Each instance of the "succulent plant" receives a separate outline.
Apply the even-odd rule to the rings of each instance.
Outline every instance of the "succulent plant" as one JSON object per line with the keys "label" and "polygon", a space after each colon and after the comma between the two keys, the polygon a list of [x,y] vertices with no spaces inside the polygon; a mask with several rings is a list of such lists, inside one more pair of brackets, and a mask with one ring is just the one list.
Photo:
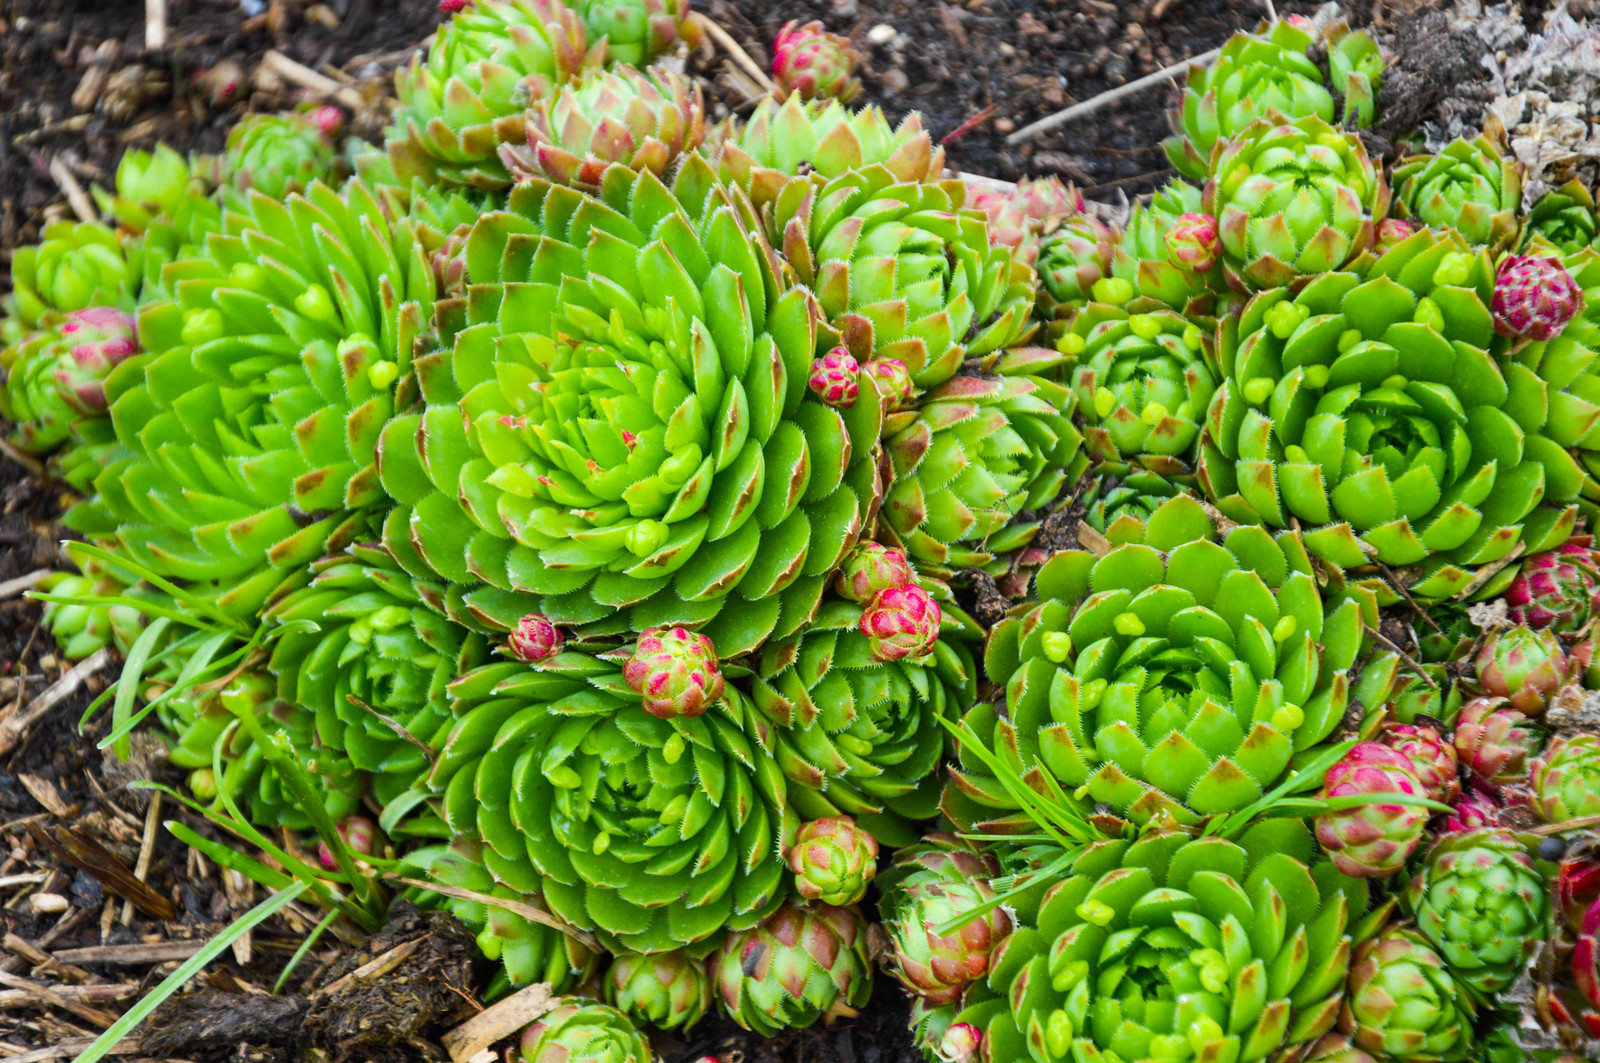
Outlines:
{"label": "succulent plant", "polygon": [[576,0],[573,6],[581,16],[593,43],[605,38],[607,56],[610,61],[642,67],[659,55],[671,49],[680,38],[692,44],[698,39],[698,25],[691,17],[690,0]]}
{"label": "succulent plant", "polygon": [[1112,273],[1112,263],[1119,241],[1119,234],[1095,216],[1086,213],[1073,216],[1042,242],[1037,264],[1040,286],[1038,299],[1040,315],[1050,323],[1050,340],[1056,340],[1065,324],[1077,310],[1090,301],[1095,285]]}
{"label": "succulent plant", "polygon": [[1570,969],[1575,990],[1559,987],[1548,996],[1551,1015],[1558,1023],[1575,1029],[1592,1038],[1600,1036],[1600,901],[1589,905],[1579,919],[1574,929],[1576,938],[1570,957]]}
{"label": "succulent plant", "polygon": [[1337,270],[1373,245],[1375,223],[1387,215],[1390,193],[1380,172],[1354,133],[1341,133],[1315,115],[1291,121],[1253,123],[1215,154],[1202,200],[1202,212],[1216,217],[1224,254],[1224,269],[1230,285],[1242,292],[1288,284],[1301,276]]}
{"label": "succulent plant", "polygon": [[1543,730],[1503,699],[1479,697],[1467,702],[1462,708],[1456,727],[1454,742],[1460,762],[1483,784],[1498,786],[1526,779],[1529,762],[1543,748]]}
{"label": "succulent plant", "polygon": [[640,634],[632,654],[623,666],[622,674],[631,689],[641,697],[643,710],[659,718],[698,717],[724,696],[724,682],[714,644],[705,636],[681,627],[648,628]]}
{"label": "succulent plant", "polygon": [[1543,753],[1530,764],[1529,779],[1533,790],[1535,810],[1548,822],[1557,823],[1600,814],[1600,735],[1581,733],[1572,735],[1555,735]]}
{"label": "succulent plant", "polygon": [[827,31],[822,22],[813,20],[802,24],[796,20],[785,23],[773,42],[773,76],[777,97],[784,98],[796,93],[804,100],[834,99],[846,104],[860,93],[860,81],[853,77],[856,58],[847,39]]}
{"label": "succulent plant", "polygon": [[526,115],[526,147],[511,142],[500,145],[500,158],[515,181],[533,175],[592,191],[607,168],[616,163],[660,175],[669,170],[683,153],[696,149],[705,137],[705,110],[700,88],[676,73],[651,69],[643,72],[623,65],[591,72],[579,80],[559,85],[531,105]]}
{"label": "succulent plant", "polygon": [[[1191,66],[1180,107],[1169,115],[1175,135],[1164,143],[1169,160],[1183,176],[1204,181],[1215,144],[1236,137],[1259,119],[1292,120],[1313,115],[1331,123],[1338,116],[1343,124],[1363,127],[1371,123],[1384,63],[1376,44],[1365,32],[1352,33],[1341,23],[1323,32],[1327,45],[1327,71],[1307,54],[1319,43],[1304,23],[1284,18],[1252,34],[1234,33],[1211,64]],[[1338,99],[1323,86],[1326,80],[1334,86]]]}
{"label": "succulent plant", "polygon": [[1453,805],[1442,826],[1445,831],[1469,831],[1484,828],[1496,828],[1502,824],[1501,808],[1496,800],[1481,790],[1474,788],[1464,793]]}
{"label": "succulent plant", "polygon": [[755,658],[751,697],[762,714],[775,724],[772,737],[777,764],[790,781],[789,794],[796,811],[807,820],[850,815],[886,845],[908,845],[916,836],[907,823],[937,814],[938,770],[946,743],[942,721],[953,717],[975,691],[976,667],[961,643],[947,637],[933,643],[929,654],[887,661],[874,652],[872,640],[858,629],[864,609],[830,600],[801,634],[769,642]]}
{"label": "succulent plant", "polygon": [[1105,472],[1126,471],[1134,465],[1161,476],[1192,482],[1201,424],[1218,382],[1208,359],[1207,339],[1202,330],[1172,311],[1133,314],[1104,304],[1091,303],[1080,312],[1056,346],[1069,356],[1068,379],[1083,421],[1086,449]]}
{"label": "succulent plant", "polygon": [[355,768],[371,774],[376,797],[387,806],[429,767],[420,745],[451,720],[445,689],[453,678],[488,659],[486,642],[443,616],[443,590],[436,584],[413,579],[377,544],[358,543],[309,565],[310,582],[271,603],[262,618],[275,628],[268,665],[278,679],[279,697],[314,714],[321,743],[344,751]]}
{"label": "succulent plant", "polygon": [[1556,338],[1584,305],[1584,293],[1560,259],[1551,255],[1508,255],[1500,261],[1495,279],[1492,301],[1495,328],[1500,335],[1542,342]]}
{"label": "succulent plant", "polygon": [[141,254],[137,244],[127,245],[108,227],[98,223],[60,220],[44,225],[39,244],[16,247],[11,264],[12,291],[3,304],[8,317],[0,332],[7,344],[19,341],[24,333],[39,326],[50,312],[64,313],[99,306],[132,311],[142,269]]}
{"label": "succulent plant", "polygon": [[1418,567],[1408,584],[1414,598],[1444,598],[1474,587],[1479,567],[1500,560],[1521,542],[1529,553],[1551,548],[1569,537],[1576,509],[1539,503],[1576,499],[1583,475],[1571,457],[1536,431],[1546,412],[1519,384],[1513,389],[1488,349],[1493,337],[1488,305],[1492,273],[1487,253],[1472,253],[1459,237],[1419,232],[1378,259],[1364,273],[1334,272],[1313,278],[1297,290],[1274,289],[1260,293],[1220,330],[1217,356],[1225,377],[1208,415],[1199,468],[1201,486],[1230,519],[1282,527],[1296,522],[1310,551],[1345,570],[1371,570],[1375,563]]}
{"label": "succulent plant", "polygon": [[1358,946],[1351,963],[1348,990],[1342,1006],[1339,1026],[1362,1048],[1381,1058],[1420,1063],[1454,1063],[1468,1058],[1473,1045],[1473,1021],[1476,1009],[1465,987],[1417,931],[1401,926],[1392,926]]}
{"label": "succulent plant", "polygon": [[832,407],[848,409],[858,400],[860,391],[860,366],[857,360],[846,347],[836,346],[812,363],[808,384],[809,388],[825,404]]}
{"label": "succulent plant", "polygon": [[560,0],[479,0],[459,10],[439,29],[425,58],[418,56],[394,75],[400,103],[387,136],[394,172],[405,181],[419,176],[429,181],[498,191],[512,182],[498,155],[499,145],[524,141],[527,106],[601,58],[579,14]]}
{"label": "succulent plant", "polygon": [[1215,220],[1208,214],[1189,212],[1180,215],[1164,233],[1169,260],[1174,266],[1198,274],[1207,274],[1220,259],[1221,246]]}
{"label": "succulent plant", "polygon": [[719,1006],[725,1015],[741,1027],[768,1038],[785,1029],[808,1027],[820,1019],[852,1014],[871,994],[871,966],[867,951],[867,926],[860,913],[853,908],[813,904],[785,904],[755,928],[729,932],[711,962]]}
{"label": "succulent plant", "polygon": [[1519,234],[1518,214],[1522,198],[1522,166],[1485,134],[1473,139],[1458,138],[1433,155],[1412,156],[1395,167],[1392,175],[1397,213],[1431,228],[1453,228],[1472,245],[1487,246],[1496,252],[1515,242]]}
{"label": "succulent plant", "polygon": [[[991,856],[978,853],[951,835],[929,834],[921,844],[897,852],[894,867],[883,882],[880,912],[893,949],[890,971],[914,997],[933,1007],[957,1002],[965,988],[989,975],[993,954],[1013,928],[1011,917],[990,902],[997,896],[987,881],[999,874],[999,866]],[[965,919],[959,925],[946,930],[949,923]]]}
{"label": "succulent plant", "polygon": [[864,604],[869,602],[881,591],[908,586],[917,580],[903,550],[868,541],[859,544],[845,560],[834,580],[834,589],[841,596],[853,602]]}
{"label": "succulent plant", "polygon": [[185,198],[193,193],[201,180],[186,158],[166,144],[159,144],[153,152],[131,149],[124,152],[117,167],[113,193],[96,186],[92,188],[95,201],[102,213],[114,219],[119,226],[133,233],[143,233],[158,215],[177,216]]}
{"label": "succulent plant", "polygon": [[969,183],[964,204],[969,208],[982,211],[987,216],[989,240],[992,246],[1004,248],[1016,258],[1031,267],[1037,263],[1040,248],[1039,233],[1012,193],[984,185]]}
{"label": "succulent plant", "polygon": [[1549,905],[1543,876],[1515,837],[1501,831],[1482,829],[1443,834],[1431,845],[1403,898],[1419,932],[1441,955],[1455,977],[1484,996],[1500,991],[1517,978],[1543,937]]}
{"label": "succulent plant", "polygon": [[1565,256],[1600,244],[1600,220],[1592,193],[1580,179],[1574,178],[1561,186],[1546,192],[1529,211],[1524,224],[1524,249],[1537,240],[1547,243]]}
{"label": "succulent plant", "polygon": [[1316,837],[1335,865],[1343,874],[1366,878],[1388,877],[1398,872],[1422,841],[1430,810],[1417,804],[1382,803],[1383,795],[1428,796],[1408,756],[1377,742],[1360,742],[1327,770],[1320,795],[1323,800],[1346,798],[1373,798],[1372,802],[1316,815]]}
{"label": "succulent plant", "polygon": [[1584,628],[1600,611],[1600,562],[1589,536],[1577,536],[1553,550],[1534,555],[1523,562],[1518,574],[1503,595],[1509,607],[1508,614],[1512,622],[1538,630],[1550,630],[1559,635],[1572,635]]}
{"label": "succulent plant", "polygon": [[1239,842],[1167,831],[1089,844],[1044,896],[1035,926],[1017,930],[1000,946],[983,997],[969,1002],[957,1020],[981,1025],[985,1059],[1061,1063],[1082,1060],[1218,1060],[1269,1059],[1330,1029],[1335,1019],[1349,963],[1352,930],[1368,902],[1364,885],[1313,859],[1314,848],[1302,823],[1276,819],[1247,833]]}
{"label": "succulent plant", "polygon": [[578,941],[550,911],[537,885],[525,892],[508,887],[485,867],[487,848],[477,841],[460,836],[447,845],[432,845],[407,854],[404,865],[417,871],[414,877],[520,906],[521,910],[546,915],[541,920],[486,901],[429,892],[417,897],[418,904],[445,909],[472,931],[482,955],[502,966],[495,982],[513,988],[546,981],[553,992],[564,992],[585,981],[597,966],[599,957]]}
{"label": "succulent plant", "polygon": [[[1288,774],[1295,754],[1321,744],[1339,723],[1351,699],[1371,706],[1387,701],[1401,679],[1394,657],[1372,659],[1353,688],[1348,673],[1361,648],[1364,605],[1354,597],[1322,603],[1311,561],[1294,535],[1273,537],[1260,527],[1237,527],[1218,542],[1212,522],[1196,499],[1180,495],[1161,504],[1148,519],[1142,541],[1123,542],[1099,559],[1084,551],[1060,552],[1041,567],[1034,581],[1039,604],[996,624],[985,652],[986,674],[1005,685],[1005,717],[981,702],[966,717],[977,739],[1042,787],[1053,778],[1063,791],[1141,825],[1160,819],[1188,825],[1256,803]],[[1003,830],[1016,804],[988,769],[964,752],[942,808],[962,830]]]}
{"label": "succulent plant", "polygon": [[796,890],[803,899],[833,906],[853,905],[861,901],[877,871],[878,843],[874,836],[861,828],[848,815],[819,818],[802,824],[788,852],[788,860],[795,877]]}
{"label": "succulent plant", "polygon": [[1153,472],[1134,470],[1122,475],[1108,474],[1091,485],[1082,500],[1086,508],[1085,520],[1113,544],[1143,541],[1148,520],[1161,505],[1178,494],[1194,495],[1193,491]]}
{"label": "succulent plant", "polygon": [[616,1008],[575,996],[566,996],[553,1001],[554,1007],[542,1015],[523,1031],[520,1041],[519,1063],[651,1063],[654,1057],[648,1042],[628,1017]]}
{"label": "succulent plant", "polygon": [[1385,726],[1376,740],[1406,758],[1429,799],[1442,804],[1454,804],[1461,796],[1458,756],[1452,741],[1445,739],[1431,726],[1390,722]]}
{"label": "succulent plant", "polygon": [[[353,814],[335,825],[340,841],[353,857],[372,856],[382,843],[377,825],[369,818]],[[340,869],[338,858],[325,840],[319,839],[317,847],[318,862],[325,871],[336,871]]]}
{"label": "succulent plant", "polygon": [[1049,505],[1083,469],[1082,437],[1072,423],[1073,394],[1049,377],[1068,358],[1054,351],[1022,347],[1002,354],[992,376],[956,375],[924,395],[916,408],[890,414],[885,423],[885,444],[894,476],[883,504],[883,518],[911,558],[942,570],[982,566],[1031,539],[1037,525],[1012,523],[1019,513]]}
{"label": "succulent plant", "polygon": [[991,247],[982,213],[960,210],[963,193],[958,185],[935,185],[902,180],[888,167],[873,165],[826,181],[794,180],[784,186],[772,205],[770,222],[776,246],[815,295],[827,320],[842,333],[844,346],[862,363],[890,357],[904,362],[918,388],[932,388],[952,378],[967,358],[989,355],[1027,340],[1032,331],[1034,273],[1001,248]]}
{"label": "succulent plant", "polygon": [[[508,210],[480,220],[467,249],[476,297],[442,322],[442,350],[418,363],[426,411],[394,422],[382,443],[384,484],[403,506],[388,518],[385,536],[457,586],[463,611],[504,629],[535,609],[575,637],[675,625],[701,630],[727,659],[798,629],[815,610],[828,581],[872,517],[881,490],[876,441],[882,416],[877,402],[835,410],[814,397],[803,382],[819,340],[814,300],[806,289],[788,286],[770,247],[745,222],[741,196],[717,185],[704,160],[690,155],[670,191],[653,174],[612,167],[595,197],[533,179],[514,188]],[[522,253],[530,227],[539,231],[537,255]]]}
{"label": "succulent plant", "polygon": [[433,765],[418,791],[438,793],[444,820],[455,834],[482,840],[484,863],[496,880],[520,892],[541,891],[551,912],[579,929],[592,931],[612,950],[655,954],[707,942],[727,928],[749,929],[778,907],[785,892],[781,842],[798,826],[785,800],[785,783],[770,749],[770,728],[734,684],[700,716],[663,719],[647,713],[616,664],[569,649],[532,666],[511,660],[470,670],[450,686],[454,723],[432,736]]}
{"label": "succulent plant", "polygon": [[230,130],[221,162],[218,184],[241,191],[254,191],[276,200],[282,200],[292,193],[305,192],[313,182],[322,181],[332,184],[331,175],[336,159],[332,140],[313,119],[300,114],[286,113],[278,115],[256,114],[245,116]]}
{"label": "succulent plant", "polygon": [[607,1001],[637,1023],[648,1023],[664,1030],[678,1030],[691,1028],[711,1009],[713,1002],[711,982],[704,964],[681,950],[651,955],[624,953],[617,956],[605,976],[604,989]]}
{"label": "succulent plant", "polygon": [[21,340],[0,350],[0,413],[18,425],[11,439],[24,451],[44,454],[70,439],[78,419],[102,417],[106,410],[105,379],[117,365],[140,352],[132,314],[112,307],[94,306],[60,315],[50,314],[41,327],[24,335]]}
{"label": "succulent plant", "polygon": [[1379,1063],[1379,1060],[1359,1047],[1346,1035],[1336,1032],[1330,1032],[1308,1047],[1303,1057],[1304,1063]]}
{"label": "succulent plant", "polygon": [[525,663],[533,664],[560,653],[565,645],[565,634],[540,613],[530,613],[520,617],[509,636],[506,649],[510,656]]}
{"label": "succulent plant", "polygon": [[433,310],[433,277],[411,224],[393,216],[364,184],[354,180],[337,193],[319,183],[281,203],[253,191],[244,196],[227,233],[209,236],[203,252],[166,267],[177,282],[172,295],[140,306],[137,328],[146,356],[118,368],[105,382],[118,446],[95,481],[98,495],[75,506],[65,520],[86,535],[115,536],[127,555],[159,575],[211,588],[218,606],[238,616],[253,615],[278,585],[316,558],[373,534],[389,502],[378,479],[374,450],[386,422],[415,395],[411,353]]}
{"label": "succulent plant", "polygon": [[942,609],[926,590],[916,584],[880,591],[865,605],[858,622],[859,633],[865,638],[868,652],[877,662],[888,663],[923,657],[932,651],[938,640],[942,619]]}
{"label": "succulent plant", "polygon": [[1408,239],[1418,230],[1419,227],[1404,219],[1391,216],[1380,221],[1376,227],[1375,234],[1374,253],[1381,255]]}
{"label": "succulent plant", "polygon": [[[1134,312],[1165,307],[1202,322],[1218,308],[1218,291],[1224,289],[1222,268],[1214,255],[1207,271],[1196,271],[1181,259],[1175,261],[1168,238],[1176,229],[1185,243],[1193,240],[1193,220],[1183,221],[1191,215],[1212,216],[1205,210],[1202,190],[1188,183],[1174,180],[1155,193],[1148,204],[1136,203],[1116,247],[1111,272],[1113,279],[1122,283],[1120,293],[1109,286],[1091,290],[1096,301],[1115,302]],[[1189,256],[1195,265],[1201,265],[1200,256]]]}
{"label": "succulent plant", "polygon": [[895,127],[875,105],[852,111],[837,101],[806,103],[794,93],[785,100],[762,99],[744,124],[722,133],[715,152],[720,177],[745,189],[758,205],[770,202],[791,179],[804,172],[829,180],[874,166],[884,166],[899,182],[939,181],[944,168],[944,152],[924,130],[920,113],[912,112]]}
{"label": "succulent plant", "polygon": [[1488,634],[1474,662],[1478,684],[1487,696],[1507,699],[1512,707],[1529,716],[1541,715],[1551,698],[1569,678],[1570,663],[1556,632],[1520,625]]}
{"label": "succulent plant", "polygon": [[108,605],[87,600],[94,598],[128,597],[130,586],[138,581],[133,575],[95,558],[87,558],[79,571],[59,571],[48,574],[33,588],[37,592],[68,601],[45,601],[40,623],[50,632],[65,659],[76,661],[86,658],[101,648],[114,645],[125,655],[143,627],[144,617],[137,607],[125,604]]}

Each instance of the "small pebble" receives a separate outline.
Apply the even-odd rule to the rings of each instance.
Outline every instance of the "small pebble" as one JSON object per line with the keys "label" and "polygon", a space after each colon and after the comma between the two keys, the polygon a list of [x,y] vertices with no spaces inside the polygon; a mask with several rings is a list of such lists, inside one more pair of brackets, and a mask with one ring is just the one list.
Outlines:
{"label": "small pebble", "polygon": [[61,894],[49,893],[40,893],[29,897],[29,905],[36,914],[51,914],[63,912],[70,906],[69,900]]}
{"label": "small pebble", "polygon": [[1559,837],[1546,837],[1539,842],[1538,853],[1540,859],[1550,861],[1560,860],[1565,853],[1567,846],[1566,840]]}
{"label": "small pebble", "polygon": [[997,132],[1004,134],[1008,134],[1015,129],[1015,125],[1014,121],[1008,118],[999,118],[994,123],[994,127]]}
{"label": "small pebble", "polygon": [[880,46],[888,44],[896,37],[897,32],[893,26],[886,23],[880,23],[872,28],[867,35],[870,43]]}
{"label": "small pebble", "polygon": [[1013,57],[1016,53],[1013,46],[1005,42],[1000,42],[998,49],[1002,55],[1008,58]]}
{"label": "small pebble", "polygon": [[892,67],[882,75],[881,82],[883,89],[887,92],[894,94],[906,91],[909,87],[909,79],[904,70],[898,67]]}

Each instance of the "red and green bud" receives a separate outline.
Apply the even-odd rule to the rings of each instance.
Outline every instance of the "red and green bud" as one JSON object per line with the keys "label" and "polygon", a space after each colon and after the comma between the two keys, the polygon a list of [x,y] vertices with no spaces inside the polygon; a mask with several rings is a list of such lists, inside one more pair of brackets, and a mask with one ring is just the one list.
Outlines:
{"label": "red and green bud", "polygon": [[859,631],[869,639],[870,651],[876,659],[886,662],[918,657],[930,652],[938,638],[942,617],[940,606],[921,586],[911,585],[881,591],[870,601],[859,622]]}
{"label": "red and green bud", "polygon": [[875,875],[879,848],[876,838],[856,824],[855,820],[847,816],[835,816],[813,820],[802,825],[788,854],[789,865],[794,874],[797,892],[806,900],[837,906],[855,904],[862,899]]}
{"label": "red and green bud", "polygon": [[898,358],[880,358],[868,362],[861,370],[876,381],[880,395],[884,398],[890,412],[910,406],[916,394],[916,388],[906,363]]}
{"label": "red and green bud", "polygon": [[1555,338],[1584,306],[1583,292],[1558,258],[1538,255],[1510,255],[1500,262],[1492,298],[1492,311],[1496,330],[1500,335],[1542,342]]}
{"label": "red and green bud", "polygon": [[1378,738],[1382,744],[1406,757],[1431,800],[1448,804],[1457,800],[1461,795],[1458,767],[1458,759],[1453,744],[1447,742],[1431,727],[1421,725],[1389,724]]}
{"label": "red and green bud", "polygon": [[870,541],[861,544],[848,556],[835,578],[834,588],[841,596],[858,603],[869,603],[881,592],[915,584],[915,576],[903,551]]}
{"label": "red and green bud", "polygon": [[723,697],[724,681],[714,644],[709,637],[680,626],[648,628],[640,635],[633,654],[623,666],[623,676],[631,688],[642,697],[644,710],[660,718],[698,717]]}
{"label": "red and green bud", "polygon": [[103,413],[107,405],[103,382],[114,367],[139,351],[134,315],[112,307],[97,306],[71,312],[57,330],[65,349],[56,359],[52,374],[62,399],[78,413],[87,416]]}
{"label": "red and green bud", "polygon": [[1549,629],[1561,634],[1571,634],[1585,627],[1593,617],[1600,614],[1600,560],[1588,535],[1570,540],[1556,549],[1536,554],[1524,561],[1520,572],[1504,594],[1512,621],[1537,630]]}
{"label": "red and green bud", "polygon": [[[1387,804],[1376,801],[1315,816],[1316,837],[1341,872],[1356,877],[1381,878],[1396,874],[1421,843],[1430,811],[1419,804]],[[1426,798],[1427,792],[1406,756],[1377,742],[1361,742],[1327,770],[1320,796],[1325,800],[1347,797],[1379,798],[1391,794]]]}
{"label": "red and green bud", "polygon": [[1215,220],[1211,215],[1191,212],[1180,215],[1167,230],[1164,237],[1169,261],[1175,266],[1198,273],[1210,272],[1221,254],[1221,245]]}
{"label": "red and green bud", "polygon": [[1543,736],[1538,727],[1504,698],[1485,697],[1472,699],[1463,706],[1457,722],[1454,741],[1459,761],[1483,784],[1497,787],[1519,782],[1526,778],[1529,761],[1542,748]]}
{"label": "red and green bud", "polygon": [[1600,736],[1592,734],[1556,735],[1541,756],[1531,764],[1529,776],[1534,796],[1534,807],[1548,823],[1562,823],[1570,820],[1600,815]]}
{"label": "red and green bud", "polygon": [[846,348],[839,346],[833,348],[825,355],[813,361],[809,383],[810,390],[827,405],[840,408],[849,408],[855,405],[859,392],[859,364]]}
{"label": "red and green bud", "polygon": [[[361,856],[370,856],[376,851],[378,842],[378,826],[370,819],[363,816],[350,816],[335,826],[346,848],[352,853]],[[337,858],[325,841],[318,840],[318,861],[325,870],[334,871],[339,869]]]}
{"label": "red and green bud", "polygon": [[565,639],[564,633],[548,617],[538,613],[528,613],[518,620],[517,625],[508,638],[507,648],[512,657],[525,663],[537,663],[562,652]]}
{"label": "red and green bud", "polygon": [[1558,635],[1548,630],[1538,631],[1526,626],[1519,626],[1490,635],[1476,658],[1475,667],[1479,684],[1487,696],[1506,698],[1514,708],[1530,716],[1542,714],[1549,700],[1568,678],[1569,662]]}
{"label": "red and green bud", "polygon": [[820,21],[807,22],[789,21],[779,32],[773,44],[773,76],[777,96],[782,98],[796,92],[805,100],[830,98],[846,103],[860,92],[860,83],[852,77],[856,59],[847,39],[827,31]]}

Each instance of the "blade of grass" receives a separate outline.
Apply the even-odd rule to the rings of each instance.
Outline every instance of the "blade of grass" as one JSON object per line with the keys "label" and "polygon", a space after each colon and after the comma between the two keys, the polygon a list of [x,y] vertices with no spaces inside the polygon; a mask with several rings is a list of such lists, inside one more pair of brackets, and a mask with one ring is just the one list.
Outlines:
{"label": "blade of grass", "polygon": [[[144,629],[130,647],[118,683],[112,711],[113,726],[122,726],[132,713],[134,699],[146,664],[155,645],[172,623],[167,617],[158,617]],[[126,762],[131,756],[131,739],[124,733],[113,745],[113,752],[118,759]]]}
{"label": "blade of grass", "polygon": [[229,614],[216,605],[176,585],[125,556],[117,555],[97,546],[77,540],[68,540],[63,543],[63,550],[76,561],[82,556],[92,557],[133,574],[167,594],[176,601],[182,602],[242,633],[250,626],[242,619]]}
{"label": "blade of grass", "polygon": [[275,994],[280,993],[293,972],[325,932],[340,915],[339,911],[330,911],[307,935],[290,959],[271,990]]}
{"label": "blade of grass", "polygon": [[297,882],[269,896],[234,922],[141,999],[114,1023],[75,1059],[72,1063],[95,1063],[107,1057],[120,1042],[172,995],[246,933],[258,926],[306,891],[307,887],[304,882]]}

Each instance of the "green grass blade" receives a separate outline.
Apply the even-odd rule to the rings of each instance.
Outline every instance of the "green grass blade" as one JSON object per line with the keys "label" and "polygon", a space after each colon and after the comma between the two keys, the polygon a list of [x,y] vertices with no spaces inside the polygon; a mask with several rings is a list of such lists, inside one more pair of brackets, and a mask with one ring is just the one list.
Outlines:
{"label": "green grass blade", "polygon": [[[113,725],[119,727],[125,724],[132,712],[134,700],[143,671],[153,649],[172,622],[166,617],[159,617],[142,631],[129,649],[121,675],[117,683],[117,691],[113,704]],[[113,752],[118,759],[125,762],[131,757],[131,740],[125,732],[113,745]]]}
{"label": "green grass blade", "polygon": [[236,941],[275,914],[307,890],[306,883],[297,882],[273,894],[239,918],[148,993],[97,1038],[73,1063],[97,1063],[108,1056],[116,1046],[169,998]]}
{"label": "green grass blade", "polygon": [[271,990],[275,994],[280,993],[291,975],[323,934],[341,914],[337,910],[329,912],[307,935],[290,959]]}

